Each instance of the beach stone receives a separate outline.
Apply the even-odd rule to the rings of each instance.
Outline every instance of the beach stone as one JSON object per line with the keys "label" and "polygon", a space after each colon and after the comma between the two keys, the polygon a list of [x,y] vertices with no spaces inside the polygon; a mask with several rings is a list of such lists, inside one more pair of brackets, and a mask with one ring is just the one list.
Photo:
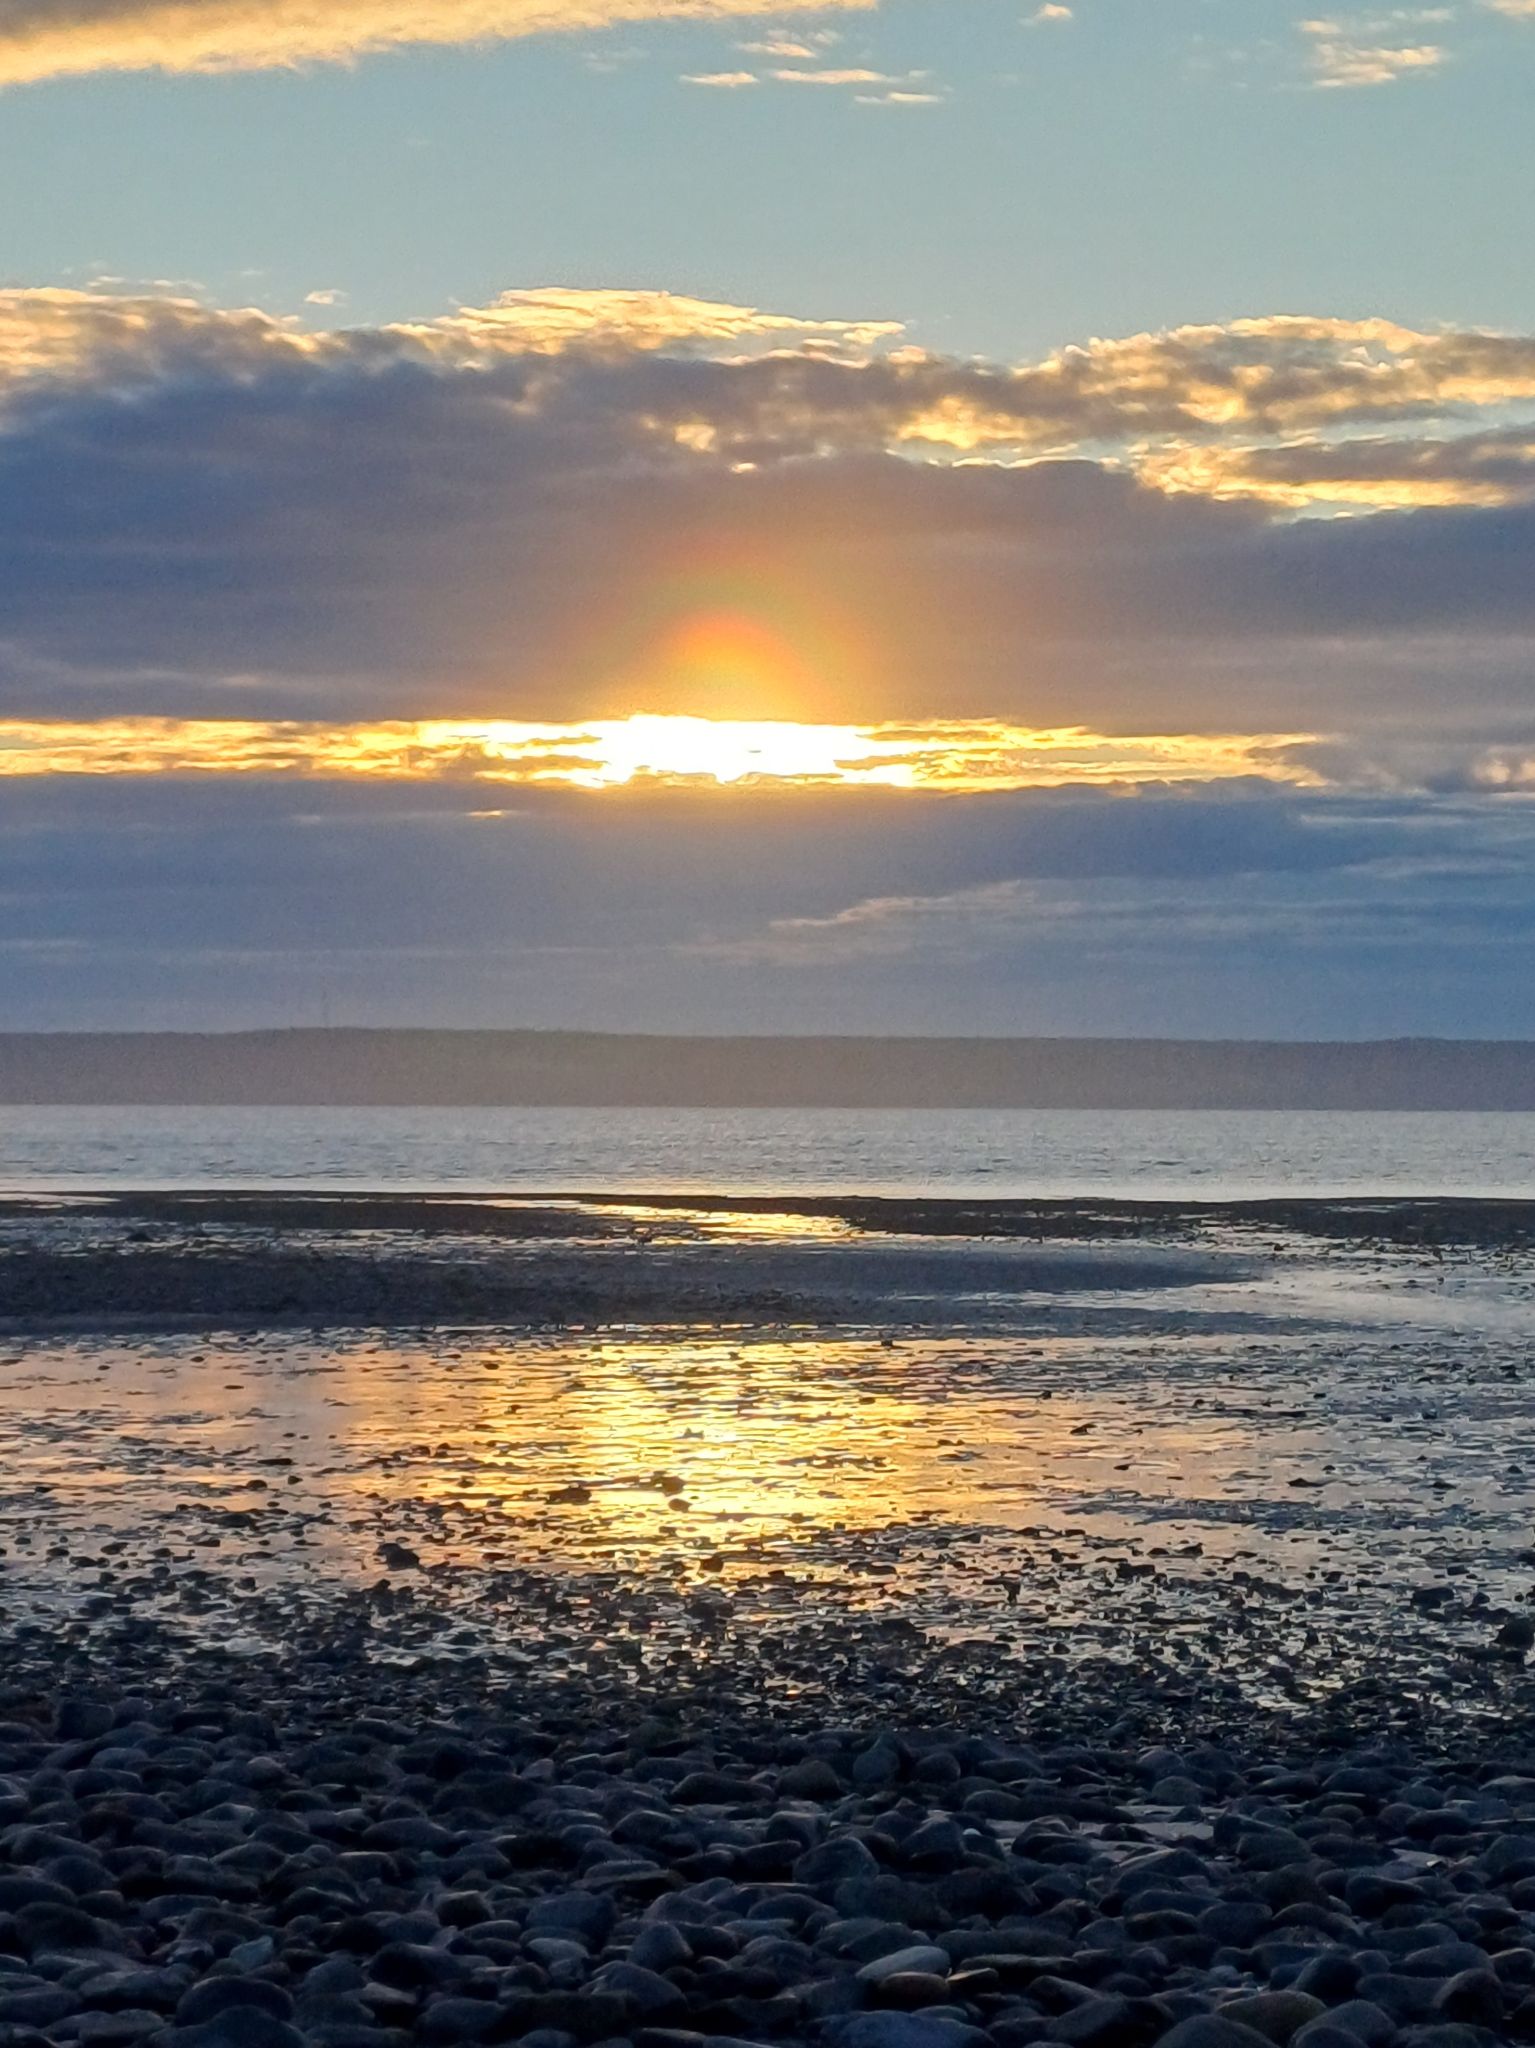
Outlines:
{"label": "beach stone", "polygon": [[0,2025],[46,2028],[80,2010],[80,1999],[62,1986],[32,1981],[8,1989],[0,1979]]}
{"label": "beach stone", "polygon": [[483,2040],[501,2030],[505,2022],[504,2011],[492,2000],[450,1995],[434,1999],[427,2005],[416,2024],[416,2031],[422,2039],[435,2043]]}
{"label": "beach stone", "polygon": [[1520,1834],[1498,1836],[1478,1859],[1479,1867],[1492,1883],[1503,1885],[1535,1875],[1535,1835]]}
{"label": "beach stone", "polygon": [[530,1932],[547,1932],[578,1935],[589,1942],[601,1943],[607,1939],[617,1920],[617,1909],[611,1898],[595,1893],[571,1891],[552,1895],[536,1901],[529,1909],[526,1923]]}
{"label": "beach stone", "polygon": [[687,2002],[679,1988],[659,1973],[628,1961],[619,1960],[604,1965],[592,1979],[592,1990],[619,1996],[642,2017],[653,2018],[682,2011]]}
{"label": "beach stone", "polygon": [[671,1795],[674,1803],[681,1805],[693,1804],[730,1806],[761,1803],[771,1795],[760,1785],[716,1771],[699,1770],[688,1774],[674,1787]]}
{"label": "beach stone", "polygon": [[548,2029],[578,2042],[589,2043],[622,2037],[631,2019],[631,2009],[623,1999],[612,1994],[572,1989],[533,1994],[516,1994],[502,2001],[508,2033],[523,2040],[527,2035]]}
{"label": "beach stone", "polygon": [[899,1781],[904,1772],[904,1761],[901,1751],[893,1741],[882,1737],[855,1757],[851,1766],[851,1781],[856,1788],[866,1791],[887,1787]]}
{"label": "beach stone", "polygon": [[1318,1998],[1325,2004],[1331,2006],[1351,1997],[1357,1986],[1361,1972],[1356,1956],[1341,1949],[1326,1950],[1305,1964],[1289,1988]]}
{"label": "beach stone", "polygon": [[950,1957],[945,1950],[934,1945],[911,1945],[883,1954],[864,1964],[857,1972],[858,1979],[865,1984],[875,1985],[894,1975],[914,1972],[946,1977],[950,1968]]}
{"label": "beach stone", "polygon": [[878,1861],[864,1842],[852,1835],[838,1835],[807,1851],[794,1862],[792,1873],[796,1883],[813,1889],[838,1885],[848,1880],[878,1877],[880,1868]]}
{"label": "beach stone", "polygon": [[1327,2009],[1322,2000],[1299,1990],[1290,1989],[1256,1993],[1224,2002],[1219,2009],[1219,2016],[1250,2028],[1273,2043],[1286,2044],[1306,2023],[1323,2015]]}
{"label": "beach stone", "polygon": [[1506,2003],[1504,1987],[1492,1970],[1483,1967],[1464,1970],[1442,1983],[1434,1995],[1432,2009],[1436,2017],[1449,2021],[1464,2022],[1496,2031],[1502,2027]]}
{"label": "beach stone", "polygon": [[1049,2039],[1065,2044],[1067,2048],[1117,2048],[1145,2037],[1146,2028],[1129,1999],[1118,1993],[1090,1997],[1050,2019]]}
{"label": "beach stone", "polygon": [[1255,1901],[1225,1901],[1207,1908],[1198,1915],[1197,1924],[1199,1930],[1217,1943],[1242,1948],[1248,1947],[1273,1925],[1273,1911],[1265,1904]]}
{"label": "beach stone", "polygon": [[70,2032],[73,2039],[94,2048],[126,2048],[164,2029],[163,2015],[143,2009],[125,2008],[112,2012],[89,2011],[79,2014],[72,2022]]}
{"label": "beach stone", "polygon": [[81,1696],[66,1696],[59,1701],[55,1716],[55,1732],[61,1741],[71,1742],[96,1740],[104,1736],[112,1729],[116,1717],[113,1707],[105,1702]]}
{"label": "beach stone", "polygon": [[292,1996],[279,1985],[261,1978],[246,1976],[207,1977],[189,1989],[176,2006],[176,2022],[182,2026],[199,2025],[236,2006],[254,2007],[284,2019],[293,2016]]}
{"label": "beach stone", "polygon": [[12,1924],[15,1937],[26,1955],[35,1956],[42,1952],[95,1951],[105,1944],[106,1930],[96,1918],[73,1903],[59,1903],[49,1899],[23,1904],[14,1914]]}
{"label": "beach stone", "polygon": [[847,1789],[846,1781],[822,1758],[807,1758],[790,1766],[779,1775],[779,1791],[787,1797],[820,1801],[841,1799]]}
{"label": "beach stone", "polygon": [[[936,1974],[911,1971],[895,1973],[866,1988],[870,2002],[880,2007],[911,2011],[938,2006],[960,1998],[962,1994],[951,1989],[950,1980]],[[850,2008],[854,2002],[850,1999],[845,2002]]]}
{"label": "beach stone", "polygon": [[982,2030],[959,2019],[927,2014],[889,2011],[861,2013],[828,2022],[825,2036],[837,2048],[988,2048],[987,2036]]}
{"label": "beach stone", "polygon": [[1204,1789],[1192,1779],[1177,1774],[1157,1779],[1150,1788],[1149,1797],[1153,1803],[1178,1807],[1203,1805],[1206,1795]]}
{"label": "beach stone", "polygon": [[692,1961],[694,1951],[684,1932],[674,1922],[654,1921],[643,1927],[636,1935],[630,1946],[628,1960],[648,1970],[661,1971]]}
{"label": "beach stone", "polygon": [[1183,2019],[1156,2038],[1156,2048],[1260,2048],[1273,2048],[1269,2038],[1252,2028],[1214,2015],[1200,2014]]}
{"label": "beach stone", "polygon": [[1328,2024],[1341,2029],[1368,2048],[1384,2048],[1397,2031],[1395,2022],[1389,2014],[1371,2001],[1354,1999],[1330,2008],[1326,2016]]}
{"label": "beach stone", "polygon": [[167,2048],[304,2048],[304,2037],[296,2027],[256,2006],[233,2006],[198,2026],[172,2028],[162,2037]]}

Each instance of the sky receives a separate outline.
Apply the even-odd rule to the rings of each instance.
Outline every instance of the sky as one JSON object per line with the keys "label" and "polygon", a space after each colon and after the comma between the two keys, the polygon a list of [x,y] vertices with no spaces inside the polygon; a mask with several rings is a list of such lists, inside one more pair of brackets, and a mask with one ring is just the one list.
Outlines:
{"label": "sky", "polygon": [[0,1029],[202,1028],[343,1022],[647,1029],[1315,1037],[1535,1034],[1535,0],[1307,13],[1303,0],[893,0],[835,7],[597,0],[0,0],[0,988]]}

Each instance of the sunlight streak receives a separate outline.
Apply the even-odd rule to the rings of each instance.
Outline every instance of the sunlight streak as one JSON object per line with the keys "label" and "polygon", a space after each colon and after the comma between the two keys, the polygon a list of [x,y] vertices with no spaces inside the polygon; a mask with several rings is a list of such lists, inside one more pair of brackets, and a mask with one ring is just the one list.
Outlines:
{"label": "sunlight streak", "polygon": [[981,720],[862,726],[636,714],[626,718],[566,725],[434,719],[345,726],[243,720],[136,718],[89,722],[0,720],[0,777],[83,776],[254,776],[337,780],[462,781],[603,791],[633,785],[752,787],[767,785],[973,790],[1095,783],[1205,781],[1247,776],[1311,786],[1320,779],[1299,754],[1318,737],[1305,733],[1104,735],[1079,727],[1037,729]]}

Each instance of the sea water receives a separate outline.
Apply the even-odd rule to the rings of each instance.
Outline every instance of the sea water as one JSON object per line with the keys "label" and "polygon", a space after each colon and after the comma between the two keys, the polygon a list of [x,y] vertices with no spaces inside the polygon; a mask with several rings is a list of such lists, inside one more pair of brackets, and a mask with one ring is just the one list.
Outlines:
{"label": "sea water", "polygon": [[1535,1197],[1535,1113],[1397,1112],[500,1108],[0,1107],[0,1190],[17,1193],[206,1188],[520,1192],[683,1192],[1239,1199],[1279,1195],[1464,1195]]}

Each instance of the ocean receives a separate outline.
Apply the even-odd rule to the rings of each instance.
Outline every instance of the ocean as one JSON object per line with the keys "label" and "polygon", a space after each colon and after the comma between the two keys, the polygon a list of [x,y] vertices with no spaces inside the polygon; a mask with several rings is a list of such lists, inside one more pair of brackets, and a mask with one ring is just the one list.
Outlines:
{"label": "ocean", "polygon": [[1277,1195],[1468,1195],[1535,1198],[1535,1113],[986,1111],[757,1109],[0,1107],[0,1192],[21,1193],[210,1188],[505,1192],[675,1192],[1245,1199]]}

